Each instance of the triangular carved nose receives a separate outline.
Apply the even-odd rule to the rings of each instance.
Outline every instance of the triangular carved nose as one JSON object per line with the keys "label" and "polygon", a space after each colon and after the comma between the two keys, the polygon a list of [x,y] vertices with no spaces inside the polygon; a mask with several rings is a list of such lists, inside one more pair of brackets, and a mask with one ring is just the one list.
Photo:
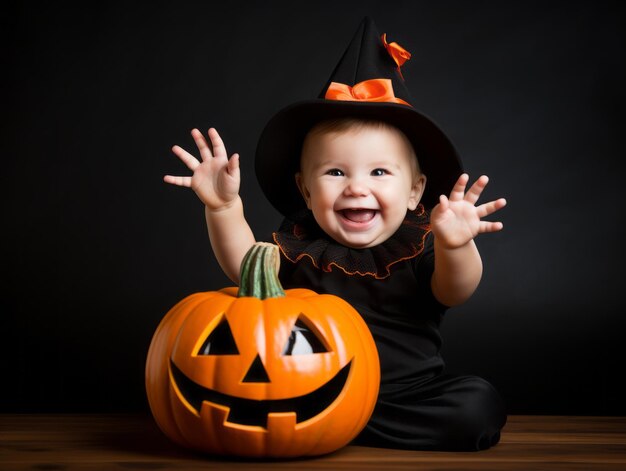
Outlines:
{"label": "triangular carved nose", "polygon": [[248,371],[242,381],[242,382],[247,383],[269,383],[270,381],[269,377],[266,371],[262,362],[259,354],[257,354]]}

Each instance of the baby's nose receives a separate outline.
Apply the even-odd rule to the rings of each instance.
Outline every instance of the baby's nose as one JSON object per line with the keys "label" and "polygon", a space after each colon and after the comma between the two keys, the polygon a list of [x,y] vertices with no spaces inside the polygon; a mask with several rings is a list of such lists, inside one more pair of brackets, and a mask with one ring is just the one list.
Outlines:
{"label": "baby's nose", "polygon": [[360,179],[354,178],[349,180],[344,192],[345,196],[367,196],[370,191],[368,186]]}

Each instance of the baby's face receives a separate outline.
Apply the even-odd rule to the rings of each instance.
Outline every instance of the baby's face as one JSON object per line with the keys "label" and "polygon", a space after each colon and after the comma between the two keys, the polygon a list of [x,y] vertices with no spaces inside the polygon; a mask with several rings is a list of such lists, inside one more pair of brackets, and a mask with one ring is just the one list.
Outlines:
{"label": "baby's face", "polygon": [[321,228],[338,243],[354,248],[365,248],[377,245],[385,241],[400,227],[408,209],[415,209],[423,193],[426,177],[418,172],[416,163],[407,140],[399,131],[393,128],[371,127],[367,126],[340,132],[321,133],[307,138],[303,149],[300,173],[296,175],[296,181],[307,204]]}

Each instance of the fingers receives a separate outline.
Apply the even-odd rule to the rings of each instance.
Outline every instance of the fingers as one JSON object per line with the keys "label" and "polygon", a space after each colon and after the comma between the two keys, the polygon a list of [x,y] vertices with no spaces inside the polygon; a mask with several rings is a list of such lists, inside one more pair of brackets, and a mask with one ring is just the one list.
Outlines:
{"label": "fingers", "polygon": [[185,176],[187,177],[179,176],[165,175],[164,178],[164,182],[175,185],[180,186],[187,187],[191,187],[191,177]]}
{"label": "fingers", "polygon": [[505,206],[506,206],[506,201],[504,198],[500,198],[500,199],[486,203],[481,205],[476,208],[478,216],[482,218],[494,213]]}
{"label": "fingers", "polygon": [[191,132],[193,138],[203,160],[206,160],[213,157],[219,158],[220,157],[227,157],[226,149],[223,141],[215,128],[210,128],[207,134],[211,142],[211,146],[210,146],[202,133],[198,129],[194,128]]}
{"label": "fingers", "polygon": [[490,179],[485,175],[480,176],[474,184],[469,189],[465,196],[465,200],[473,204],[475,204],[479,198],[486,186]]}
{"label": "fingers", "polygon": [[191,132],[192,138],[193,138],[200,153],[201,157],[203,161],[207,160],[213,157],[212,151],[203,135],[198,129],[194,128]]}
{"label": "fingers", "polygon": [[485,174],[478,178],[466,193],[465,192],[466,187],[469,180],[469,174],[464,173],[458,179],[450,194],[450,201],[459,201],[464,200],[474,205],[475,205],[487,185],[489,181],[489,179]]}
{"label": "fingers", "polygon": [[440,209],[443,213],[445,211],[449,208],[449,199],[444,195],[440,195],[439,200],[439,205]]}
{"label": "fingers", "polygon": [[191,171],[195,171],[195,169],[201,164],[194,156],[183,149],[179,146],[176,145],[172,147],[172,151]]}
{"label": "fingers", "polygon": [[228,160],[228,173],[232,176],[236,176],[239,172],[239,155],[240,154],[236,153]]}
{"label": "fingers", "polygon": [[[211,142],[210,146],[205,138],[199,130],[195,128],[190,132],[200,153],[203,162],[215,158],[224,158],[227,172],[232,176],[239,177],[239,154],[235,154],[229,159],[227,159],[226,148],[221,138],[215,128],[208,129],[208,135]],[[176,144],[172,149],[173,153],[194,173],[202,164],[197,158]],[[180,186],[191,187],[192,176],[182,176],[164,175],[164,182]],[[221,162],[217,165],[223,169]]]}
{"label": "fingers", "polygon": [[[172,147],[172,151],[191,171],[195,171],[198,166],[200,166],[200,162],[192,155],[183,149],[179,146],[176,145]],[[191,185],[191,177],[176,176],[170,175],[164,175],[163,181],[167,183],[179,186],[190,187]]]}
{"label": "fingers", "polygon": [[[476,206],[476,203],[483,192],[490,179],[485,175],[480,176],[469,189],[465,192],[467,184],[469,180],[469,175],[464,172],[458,179],[450,193],[449,199],[442,195],[440,196],[439,205],[441,210],[445,210],[456,205],[457,202],[461,202],[468,203],[475,207],[475,216],[481,219],[494,213],[507,205],[506,199],[502,198]],[[502,222],[483,221],[478,222],[478,233],[501,231],[504,228]]]}
{"label": "fingers", "polygon": [[496,222],[482,221],[481,222],[479,226],[479,232],[482,233],[496,232],[502,230],[504,225],[500,222]]}
{"label": "fingers", "polygon": [[[500,199],[486,203],[477,207],[477,214],[481,219],[486,216],[492,214],[502,208],[506,205],[506,201],[504,198],[500,198]],[[479,225],[479,233],[495,232],[503,229],[503,223],[501,222],[481,221]]]}
{"label": "fingers", "polygon": [[450,194],[449,201],[460,201],[464,198],[466,186],[469,179],[469,175],[465,173],[459,177],[452,190]]}
{"label": "fingers", "polygon": [[208,135],[211,140],[213,151],[213,157],[227,157],[226,149],[223,141],[215,128],[210,128],[208,131]]}

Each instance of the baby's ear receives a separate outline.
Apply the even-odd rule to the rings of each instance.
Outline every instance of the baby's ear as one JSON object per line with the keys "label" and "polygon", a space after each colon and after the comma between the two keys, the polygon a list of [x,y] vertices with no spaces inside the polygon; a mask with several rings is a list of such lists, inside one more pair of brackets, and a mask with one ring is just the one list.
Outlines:
{"label": "baby's ear", "polygon": [[308,209],[312,209],[310,207],[310,193],[306,187],[304,180],[301,173],[299,172],[295,174],[295,178],[296,184],[300,192],[304,199]]}
{"label": "baby's ear", "polygon": [[420,201],[425,189],[427,177],[423,174],[420,173],[414,177],[414,178],[408,202],[408,209],[412,211],[415,210]]}

